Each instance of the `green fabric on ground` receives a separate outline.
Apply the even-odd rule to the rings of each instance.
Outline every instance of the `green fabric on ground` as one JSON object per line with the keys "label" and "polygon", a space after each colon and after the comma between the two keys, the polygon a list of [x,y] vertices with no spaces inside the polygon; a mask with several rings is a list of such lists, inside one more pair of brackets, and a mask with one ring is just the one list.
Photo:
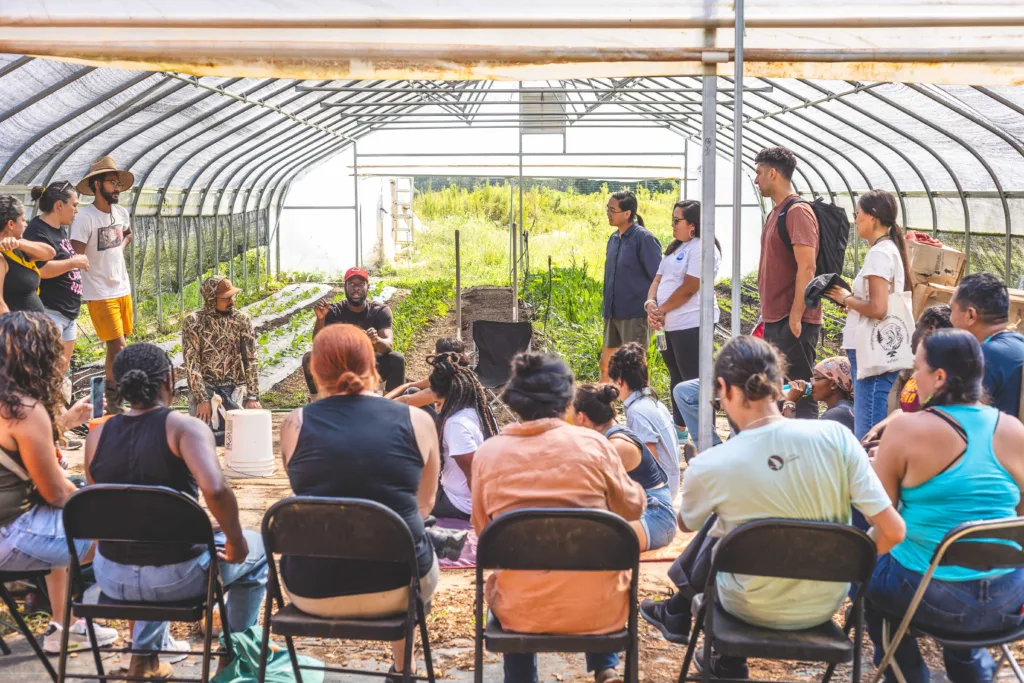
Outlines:
{"label": "green fabric on ground", "polygon": [[[221,671],[212,679],[212,683],[257,683],[262,635],[262,629],[258,626],[253,626],[243,632],[232,634],[232,645],[235,656],[232,662]],[[265,680],[265,683],[294,683],[295,679],[287,649],[283,645],[278,647],[271,641]],[[322,671],[302,669],[302,683],[322,683],[325,675]],[[309,656],[298,655],[299,665],[310,666],[324,666],[323,662]]]}

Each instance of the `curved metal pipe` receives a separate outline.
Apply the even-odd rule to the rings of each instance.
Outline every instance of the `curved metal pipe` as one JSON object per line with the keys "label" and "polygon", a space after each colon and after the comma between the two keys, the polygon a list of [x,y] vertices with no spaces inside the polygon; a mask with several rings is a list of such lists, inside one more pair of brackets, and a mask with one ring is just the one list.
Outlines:
{"label": "curved metal pipe", "polygon": [[5,121],[49,96],[57,92],[67,86],[75,82],[96,69],[96,67],[87,66],[73,73],[61,80],[35,93],[30,97],[14,106],[10,109],[0,112],[0,124]]}

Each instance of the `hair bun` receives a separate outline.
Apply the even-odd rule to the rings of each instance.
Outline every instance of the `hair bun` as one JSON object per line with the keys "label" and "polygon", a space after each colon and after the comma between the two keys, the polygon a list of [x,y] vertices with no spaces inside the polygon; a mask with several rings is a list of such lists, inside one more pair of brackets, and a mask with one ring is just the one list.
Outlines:
{"label": "hair bun", "polygon": [[513,369],[518,376],[523,377],[528,377],[543,368],[544,360],[542,355],[534,353],[529,353],[525,352],[516,355],[513,361]]}
{"label": "hair bun", "polygon": [[149,378],[145,371],[135,368],[137,369],[131,369],[125,372],[121,377],[118,384],[125,385],[129,385],[141,382],[148,382]]}
{"label": "hair bun", "polygon": [[42,186],[35,186],[31,188],[31,197],[33,201],[37,201],[42,197],[45,192],[45,188]]}
{"label": "hair bun", "polygon": [[350,394],[355,394],[360,393],[364,390],[365,384],[362,378],[352,371],[347,371],[340,376],[335,388],[335,393]]}
{"label": "hair bun", "polygon": [[609,384],[599,385],[596,394],[596,398],[603,403],[611,404],[618,399],[619,391],[615,385]]}

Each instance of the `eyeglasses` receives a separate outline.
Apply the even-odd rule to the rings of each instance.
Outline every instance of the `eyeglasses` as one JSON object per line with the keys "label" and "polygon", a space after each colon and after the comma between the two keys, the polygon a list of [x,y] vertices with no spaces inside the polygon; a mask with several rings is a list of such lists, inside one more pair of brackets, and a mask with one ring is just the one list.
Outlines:
{"label": "eyeglasses", "polygon": [[627,210],[615,209],[611,208],[613,207],[606,207],[606,213],[609,214],[615,214],[619,213],[624,212]]}
{"label": "eyeglasses", "polygon": [[675,226],[684,221],[686,219],[682,218],[677,218],[673,217],[671,220],[672,225]]}
{"label": "eyeglasses", "polygon": [[119,188],[123,187],[121,181],[117,178],[109,178],[102,181],[105,183],[112,183],[115,187]]}

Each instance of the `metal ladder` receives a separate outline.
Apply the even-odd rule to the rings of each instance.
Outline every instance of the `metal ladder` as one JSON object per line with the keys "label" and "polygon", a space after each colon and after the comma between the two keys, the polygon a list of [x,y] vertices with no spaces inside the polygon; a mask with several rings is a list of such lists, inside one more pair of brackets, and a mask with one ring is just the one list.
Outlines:
{"label": "metal ladder", "polygon": [[414,193],[413,178],[409,177],[399,177],[390,179],[391,193],[391,204],[392,236],[397,252],[402,252],[413,245],[413,225],[414,221],[413,206],[413,197]]}

